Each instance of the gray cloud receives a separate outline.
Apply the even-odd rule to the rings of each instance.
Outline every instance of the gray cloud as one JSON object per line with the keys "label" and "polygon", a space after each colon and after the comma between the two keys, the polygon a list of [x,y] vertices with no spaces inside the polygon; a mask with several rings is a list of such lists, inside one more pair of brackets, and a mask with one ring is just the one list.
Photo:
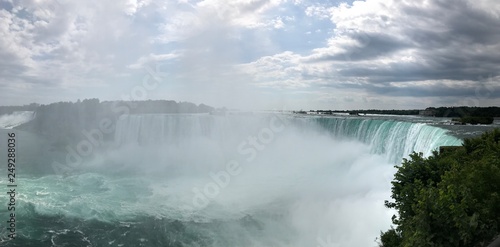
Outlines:
{"label": "gray cloud", "polygon": [[392,54],[392,53],[409,47],[409,45],[404,41],[399,40],[389,35],[382,33],[353,32],[348,35],[357,45],[342,45],[337,47],[344,51],[333,54],[325,54],[319,57],[312,59],[311,62],[326,61],[359,61],[376,59],[380,57]]}
{"label": "gray cloud", "polygon": [[[315,6],[306,10],[308,15],[318,14],[323,19],[326,12],[331,14],[332,30],[326,46],[315,49],[309,54],[301,55],[292,52],[288,52],[262,58],[248,65],[258,77],[267,79],[270,86],[292,89],[296,85],[304,85],[337,95],[330,98],[348,95],[383,97],[387,103],[392,99],[427,98],[426,102],[462,102],[464,98],[471,98],[475,102],[481,101],[485,104],[490,104],[500,97],[500,57],[497,52],[500,48],[500,2],[486,0],[475,2],[464,0],[453,1],[449,0],[431,1],[426,4],[419,1],[411,2],[397,1],[390,3],[379,0],[369,0],[353,5],[344,4],[337,7]],[[289,73],[281,73],[267,68],[278,68]]]}
{"label": "gray cloud", "polygon": [[478,83],[474,83],[473,85],[464,87],[458,87],[450,85],[445,85],[441,83],[436,83],[431,85],[418,85],[402,87],[376,87],[372,85],[367,86],[369,91],[376,93],[380,95],[384,95],[400,97],[412,96],[413,97],[458,97],[463,98],[467,97],[476,98],[500,98],[500,86],[493,86],[488,88],[484,88],[484,86]]}
{"label": "gray cloud", "polygon": [[[337,1],[293,1],[267,0],[227,2],[223,0],[189,1],[148,1],[118,0],[113,2],[94,0],[84,1],[36,1],[30,0],[10,1],[0,0],[0,85],[11,85],[0,92],[0,96],[21,92],[34,95],[43,87],[48,101],[56,100],[64,89],[67,93],[91,92],[80,97],[95,97],[93,87],[106,88],[113,91],[128,90],[135,80],[144,76],[141,65],[165,63],[172,79],[166,89],[158,89],[158,96],[175,98],[180,95],[206,103],[217,102],[222,98],[238,101],[250,91],[256,91],[252,98],[263,90],[268,98],[297,94],[308,90],[308,98],[301,98],[299,102],[337,98],[347,102],[368,103],[355,97],[382,97],[381,102],[393,102],[386,98],[414,97],[417,102],[420,97],[433,98],[439,103],[440,97],[456,98],[477,97],[477,89],[484,90],[485,78],[492,77],[492,83],[499,86],[500,66],[500,3],[496,0],[445,0],[423,1],[398,1],[368,0],[341,4]],[[487,98],[500,99],[498,86],[489,86]],[[206,97],[208,91],[216,101]],[[311,38],[318,39],[306,44]]]}
{"label": "gray cloud", "polygon": [[[430,6],[425,7],[419,4],[407,5],[401,2],[394,4],[396,14],[385,18],[381,23],[377,16],[366,15],[365,18],[372,18],[363,23],[377,23],[376,28],[352,25],[349,28],[358,28],[359,32],[344,32],[350,39],[362,44],[361,46],[349,46],[333,44],[334,48],[340,48],[344,51],[332,55],[326,53],[320,55],[317,61],[333,61],[337,72],[334,76],[337,82],[330,82],[333,87],[361,88],[371,93],[394,96],[412,96],[416,97],[429,96],[433,97],[450,96],[473,96],[481,78],[490,76],[495,77],[500,75],[500,57],[497,52],[500,48],[500,13],[491,14],[490,10],[477,8],[468,1],[443,1],[432,1]],[[399,83],[403,82],[414,83],[420,81],[422,85],[392,86],[395,82]],[[500,88],[495,87],[489,97],[500,98]],[[364,84],[343,83],[342,81],[350,81],[361,77]],[[455,81],[456,86],[440,84],[441,80]],[[409,53],[414,60],[408,61],[401,58]],[[491,0],[490,5],[499,5]],[[390,22],[390,27],[383,26]],[[425,83],[429,81],[436,81],[433,83]]]}

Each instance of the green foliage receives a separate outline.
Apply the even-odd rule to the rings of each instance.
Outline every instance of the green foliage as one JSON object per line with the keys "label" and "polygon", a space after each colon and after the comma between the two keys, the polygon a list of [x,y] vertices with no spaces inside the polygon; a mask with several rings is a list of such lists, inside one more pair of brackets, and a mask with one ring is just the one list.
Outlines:
{"label": "green foliage", "polygon": [[[345,111],[337,110],[310,110],[310,112],[315,112],[319,114],[324,114],[343,113],[347,113],[351,115],[366,114],[379,114],[400,115],[419,115],[420,110],[412,109],[414,110],[381,110],[371,109],[367,109],[365,110],[343,110]],[[305,111],[301,111],[299,112],[295,112],[298,113],[306,113]]]}
{"label": "green foliage", "polygon": [[468,116],[457,119],[454,119],[452,120],[457,121],[463,124],[474,124],[472,125],[481,124],[492,124],[494,120],[494,118],[492,117],[482,117],[474,116],[476,117],[471,116]]}
{"label": "green foliage", "polygon": [[388,247],[395,247],[400,246],[401,240],[402,242],[401,235],[401,234],[394,229],[390,229],[390,230],[381,233],[380,242],[381,240],[381,246]]}
{"label": "green foliage", "polygon": [[[464,123],[486,124],[495,117],[500,117],[500,107],[472,107],[463,106],[459,107],[437,107],[439,108],[431,107],[424,109],[428,111],[430,116],[441,117],[459,118],[463,118]],[[422,111],[417,109],[405,110],[395,110],[397,109],[389,110],[366,109],[364,110],[361,109],[359,110],[310,110],[310,112],[315,112],[319,114],[347,113],[351,115],[356,115],[365,113],[368,114],[378,114],[401,115],[419,115]],[[304,110],[299,113],[306,113]]]}
{"label": "green foliage", "polygon": [[393,223],[398,227],[381,234],[382,246],[386,247],[397,246],[487,246],[500,232],[500,128],[476,138],[465,140],[462,148],[440,153],[435,153],[427,159],[416,153],[410,155],[410,159],[404,160],[398,170],[392,183],[392,196],[393,202],[386,201],[386,207],[397,209],[398,215],[393,217]]}
{"label": "green foliage", "polygon": [[433,110],[436,117],[464,117],[468,116],[489,117],[500,117],[500,107],[471,107],[464,106],[460,107],[449,107],[427,108],[427,110]]}

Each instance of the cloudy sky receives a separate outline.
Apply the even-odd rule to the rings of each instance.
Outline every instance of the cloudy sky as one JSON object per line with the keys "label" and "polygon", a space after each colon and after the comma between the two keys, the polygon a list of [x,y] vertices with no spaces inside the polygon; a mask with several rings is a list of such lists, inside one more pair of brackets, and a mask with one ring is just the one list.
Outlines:
{"label": "cloudy sky", "polygon": [[94,0],[81,1],[61,0],[0,0],[0,106],[32,103],[47,103],[97,97],[103,100],[128,99],[169,99],[207,104],[219,107],[258,109],[355,109],[363,108],[400,109],[458,105],[483,106],[500,104],[500,0],[371,0],[361,1],[315,0]]}

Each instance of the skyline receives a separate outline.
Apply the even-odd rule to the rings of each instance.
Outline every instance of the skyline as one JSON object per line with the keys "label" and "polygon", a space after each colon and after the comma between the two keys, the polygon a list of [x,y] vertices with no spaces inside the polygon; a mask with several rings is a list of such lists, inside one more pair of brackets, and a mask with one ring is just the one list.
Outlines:
{"label": "skyline", "polygon": [[0,105],[21,105],[35,102],[43,104],[97,97],[101,100],[162,99],[206,104],[215,107],[288,110],[301,109],[424,109],[430,106],[498,106],[500,95],[500,56],[496,54],[500,48],[500,2],[492,0],[470,1],[393,1],[371,0],[362,1],[240,0],[227,3],[221,0],[192,1],[186,0],[172,1],[138,0],[73,2],[60,0],[34,1],[0,0],[0,99]]}

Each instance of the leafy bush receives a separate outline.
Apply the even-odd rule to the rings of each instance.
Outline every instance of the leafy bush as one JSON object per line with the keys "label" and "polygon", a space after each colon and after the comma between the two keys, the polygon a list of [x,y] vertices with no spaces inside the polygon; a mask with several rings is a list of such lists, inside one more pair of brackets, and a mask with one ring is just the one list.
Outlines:
{"label": "leafy bush", "polygon": [[465,140],[463,147],[441,153],[435,152],[432,156],[425,158],[420,154],[414,153],[399,166],[392,184],[392,202],[386,201],[386,207],[397,209],[398,215],[393,217],[393,222],[397,227],[381,234],[381,246],[389,247],[400,246],[488,246],[500,232],[500,128],[493,131],[485,133],[481,137]]}

